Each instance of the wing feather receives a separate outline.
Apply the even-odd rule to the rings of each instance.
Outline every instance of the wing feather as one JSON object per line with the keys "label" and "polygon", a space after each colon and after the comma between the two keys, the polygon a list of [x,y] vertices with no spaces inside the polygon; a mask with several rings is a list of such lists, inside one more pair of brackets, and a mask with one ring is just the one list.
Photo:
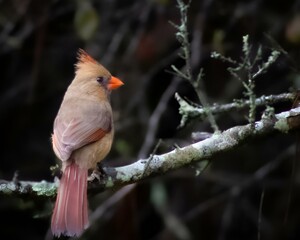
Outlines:
{"label": "wing feather", "polygon": [[111,131],[112,123],[112,117],[111,108],[109,103],[104,102],[102,103],[91,103],[87,105],[87,109],[76,107],[70,110],[64,110],[63,105],[61,108],[55,120],[54,125],[54,131],[52,137],[52,143],[54,151],[58,158],[64,161],[70,158],[73,151],[83,146],[99,140],[104,137],[107,133]]}

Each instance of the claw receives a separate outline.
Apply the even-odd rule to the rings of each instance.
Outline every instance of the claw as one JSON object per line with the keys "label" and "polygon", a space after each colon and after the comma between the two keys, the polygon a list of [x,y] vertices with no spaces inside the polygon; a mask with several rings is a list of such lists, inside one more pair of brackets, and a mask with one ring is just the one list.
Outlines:
{"label": "claw", "polygon": [[102,179],[103,179],[106,174],[104,170],[102,169],[104,168],[98,168],[94,170],[93,171],[90,176],[89,176],[87,180],[90,182],[93,182],[96,178],[100,183]]}
{"label": "claw", "polygon": [[90,176],[89,175],[87,180],[90,182],[92,182],[96,179],[100,182],[101,177],[100,179],[100,177],[101,173],[97,170],[93,170],[93,171]]}

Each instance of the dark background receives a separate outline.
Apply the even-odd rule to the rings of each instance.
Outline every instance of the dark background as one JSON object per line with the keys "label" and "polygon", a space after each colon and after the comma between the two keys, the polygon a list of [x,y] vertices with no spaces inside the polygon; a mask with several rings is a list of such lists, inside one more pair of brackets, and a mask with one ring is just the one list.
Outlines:
{"label": "dark background", "polygon": [[[174,84],[174,77],[169,72],[171,63],[180,68],[185,63],[176,55],[180,46],[175,37],[175,30],[168,21],[179,23],[179,12],[174,0],[123,1],[109,0],[98,1],[18,0],[1,0],[0,5],[0,103],[1,145],[0,178],[10,180],[18,170],[19,180],[52,181],[50,166],[56,164],[50,141],[53,121],[65,91],[74,76],[74,65],[78,48],[83,48],[110,70],[112,74],[123,80],[126,84],[112,94],[116,132],[113,148],[103,165],[110,166],[119,166],[128,164],[140,158],[149,156],[158,140],[163,139],[157,153],[171,151],[175,143],[181,147],[192,142],[191,135],[192,131],[211,131],[208,122],[194,121],[181,130],[176,129],[180,122],[178,104],[174,98],[175,91],[193,101],[198,102],[194,89],[184,80]],[[102,204],[116,200],[115,190],[111,190],[90,197],[91,212],[98,208],[104,209],[101,217],[81,239],[243,239],[300,239],[300,191],[299,186],[300,176],[296,151],[296,132],[286,135],[278,134],[254,140],[231,152],[217,156],[203,174],[197,175],[197,165],[192,166],[141,182],[109,208]],[[236,60],[241,60],[242,36],[249,34],[254,51],[259,44],[263,45],[263,55],[266,59],[272,48],[285,50],[277,62],[255,82],[257,96],[293,91],[299,87],[300,1],[260,0],[248,1],[194,0],[189,11],[189,28],[192,45],[192,62],[195,75],[202,66],[205,74],[204,86],[210,103],[226,103],[243,96],[243,86],[226,71],[227,64],[210,58],[210,51],[217,51]],[[51,239],[49,225],[54,199],[41,198],[37,199],[0,195],[1,239]],[[216,117],[221,130],[246,123],[247,110],[228,113]],[[289,109],[293,103],[276,104],[276,112]],[[258,108],[258,118],[264,109]],[[163,108],[156,112],[158,104]]]}

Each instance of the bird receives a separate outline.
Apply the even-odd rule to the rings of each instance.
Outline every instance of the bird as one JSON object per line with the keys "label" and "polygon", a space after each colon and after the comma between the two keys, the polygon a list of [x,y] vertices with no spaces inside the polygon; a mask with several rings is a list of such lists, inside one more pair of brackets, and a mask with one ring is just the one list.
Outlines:
{"label": "bird", "polygon": [[88,171],[97,169],[97,163],[103,160],[110,151],[112,145],[114,133],[113,116],[110,100],[111,91],[118,88],[124,84],[120,79],[111,75],[109,71],[85,51],[79,48],[75,68],[75,77],[67,89],[53,124],[52,145],[55,154],[61,162],[62,175],[59,182],[56,200],[52,215],[51,224],[51,229],[54,236],[60,237],[61,235],[79,237],[89,225],[88,212],[87,186]]}

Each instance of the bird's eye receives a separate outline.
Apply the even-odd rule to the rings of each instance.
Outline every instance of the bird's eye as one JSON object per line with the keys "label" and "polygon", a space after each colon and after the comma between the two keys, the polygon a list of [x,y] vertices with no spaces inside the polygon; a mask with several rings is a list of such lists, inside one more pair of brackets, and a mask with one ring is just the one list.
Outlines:
{"label": "bird's eye", "polygon": [[98,77],[96,78],[98,79],[96,79],[98,83],[103,84],[105,80],[106,79],[102,76]]}

